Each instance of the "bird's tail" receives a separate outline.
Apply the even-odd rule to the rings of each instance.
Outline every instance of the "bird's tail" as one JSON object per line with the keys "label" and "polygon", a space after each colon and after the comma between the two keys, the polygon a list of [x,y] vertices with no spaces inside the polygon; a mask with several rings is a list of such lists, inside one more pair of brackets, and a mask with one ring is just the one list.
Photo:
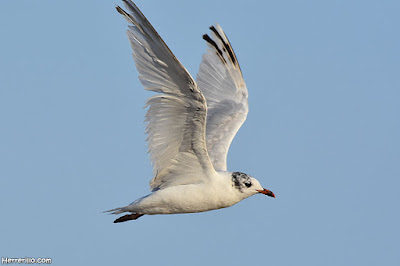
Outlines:
{"label": "bird's tail", "polygon": [[126,208],[129,206],[124,206],[126,207],[122,207],[109,210],[105,211],[104,212],[104,213],[115,214],[119,214],[130,211]]}

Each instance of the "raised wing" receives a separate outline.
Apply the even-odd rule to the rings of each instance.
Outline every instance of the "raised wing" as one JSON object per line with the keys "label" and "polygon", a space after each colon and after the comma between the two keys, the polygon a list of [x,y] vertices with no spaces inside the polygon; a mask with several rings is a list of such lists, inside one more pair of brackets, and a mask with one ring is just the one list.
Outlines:
{"label": "raised wing", "polygon": [[206,98],[208,111],[207,117],[206,138],[208,153],[215,170],[227,171],[227,156],[230,145],[234,137],[241,126],[246,119],[248,111],[248,92],[237,59],[228,39],[219,24],[210,27],[211,31],[211,37],[206,34],[202,36],[207,42],[209,48],[202,58],[202,62],[197,77],[197,82],[198,86]]}
{"label": "raised wing", "polygon": [[139,78],[145,89],[160,93],[148,99],[147,103],[148,109],[146,114],[148,147],[153,165],[155,176],[149,184],[152,190],[169,186],[202,182],[203,173],[207,174],[214,171],[207,152],[205,137],[205,126],[207,109],[205,99],[192,77],[173,54],[149,22],[132,1],[128,0],[123,0],[128,12],[117,6],[117,10],[130,24],[127,33],[133,52],[133,57],[139,74]]}

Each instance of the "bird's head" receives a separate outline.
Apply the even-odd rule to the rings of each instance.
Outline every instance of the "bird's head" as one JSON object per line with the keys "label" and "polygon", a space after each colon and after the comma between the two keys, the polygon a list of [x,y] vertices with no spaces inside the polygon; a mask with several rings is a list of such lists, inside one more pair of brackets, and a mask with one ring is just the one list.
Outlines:
{"label": "bird's head", "polygon": [[262,187],[258,180],[244,173],[238,172],[233,172],[231,176],[232,176],[232,186],[240,192],[238,193],[242,193],[244,199],[245,198],[260,193],[275,198],[275,196],[273,192],[269,190]]}

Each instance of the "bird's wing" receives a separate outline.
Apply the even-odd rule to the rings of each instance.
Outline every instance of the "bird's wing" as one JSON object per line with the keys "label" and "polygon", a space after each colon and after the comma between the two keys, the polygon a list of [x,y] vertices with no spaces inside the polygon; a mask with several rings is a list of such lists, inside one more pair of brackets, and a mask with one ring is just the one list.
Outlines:
{"label": "bird's wing", "polygon": [[149,22],[133,2],[129,0],[123,0],[128,12],[117,6],[117,11],[122,14],[130,24],[127,33],[133,52],[133,56],[139,75],[139,79],[146,89],[158,93],[148,99],[147,104],[148,109],[146,115],[147,125],[146,129],[149,153],[153,164],[155,177],[149,182],[152,190],[174,185],[189,184],[203,181],[204,175],[212,176],[215,171],[208,156],[205,138],[205,128],[207,108],[205,99],[192,77],[173,54]]}
{"label": "bird's wing", "polygon": [[248,111],[248,92],[241,71],[238,61],[228,39],[219,24],[210,27],[211,31],[211,38],[208,34],[203,35],[203,39],[207,42],[208,48],[203,57],[197,77],[197,82],[198,86],[206,98],[208,111],[207,116],[206,140],[209,156],[213,165],[216,170],[227,171],[227,154],[231,143],[238,130],[246,119]]}

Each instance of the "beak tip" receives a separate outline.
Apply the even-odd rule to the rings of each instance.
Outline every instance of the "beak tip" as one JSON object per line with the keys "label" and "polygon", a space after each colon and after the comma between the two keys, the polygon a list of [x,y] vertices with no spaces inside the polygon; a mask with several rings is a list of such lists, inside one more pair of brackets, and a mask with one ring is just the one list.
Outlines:
{"label": "beak tip", "polygon": [[258,192],[271,197],[276,198],[274,193],[271,191],[267,189],[262,189],[264,190],[258,190]]}

